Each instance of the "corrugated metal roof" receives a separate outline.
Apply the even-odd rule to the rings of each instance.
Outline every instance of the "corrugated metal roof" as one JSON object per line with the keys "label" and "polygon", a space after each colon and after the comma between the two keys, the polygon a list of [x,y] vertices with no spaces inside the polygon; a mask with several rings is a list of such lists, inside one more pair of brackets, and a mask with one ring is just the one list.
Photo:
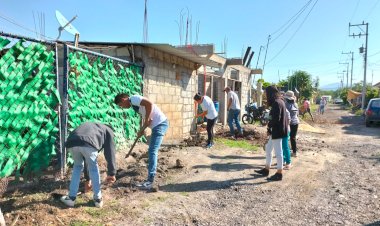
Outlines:
{"label": "corrugated metal roof", "polygon": [[140,45],[149,47],[157,49],[161,51],[165,52],[181,57],[190,61],[195,62],[199,64],[214,67],[220,67],[220,64],[207,58],[199,56],[189,50],[187,50],[179,49],[175,47],[168,44],[151,44],[143,43],[145,44],[140,44]]}
{"label": "corrugated metal roof", "polygon": [[168,44],[152,43],[134,43],[112,42],[81,42],[78,44],[83,45],[97,45],[106,46],[104,45],[113,46],[117,46],[136,45],[143,46],[152,48],[168,53],[199,64],[208,66],[213,67],[218,67],[222,66],[218,63],[207,58],[199,56],[189,50],[185,50],[177,48],[174,46]]}

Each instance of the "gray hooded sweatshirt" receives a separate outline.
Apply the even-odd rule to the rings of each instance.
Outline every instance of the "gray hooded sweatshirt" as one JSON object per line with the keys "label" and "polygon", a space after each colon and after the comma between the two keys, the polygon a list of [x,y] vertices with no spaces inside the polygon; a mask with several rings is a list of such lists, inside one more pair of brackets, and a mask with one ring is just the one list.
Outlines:
{"label": "gray hooded sweatshirt", "polygon": [[115,152],[115,146],[113,138],[114,134],[111,128],[104,124],[92,122],[85,122],[78,127],[73,131],[71,133],[68,138],[66,142],[66,148],[69,148],[79,146],[85,146],[89,145],[94,148],[100,151],[103,147],[104,151],[105,158],[107,162],[108,175],[113,177],[116,173]]}

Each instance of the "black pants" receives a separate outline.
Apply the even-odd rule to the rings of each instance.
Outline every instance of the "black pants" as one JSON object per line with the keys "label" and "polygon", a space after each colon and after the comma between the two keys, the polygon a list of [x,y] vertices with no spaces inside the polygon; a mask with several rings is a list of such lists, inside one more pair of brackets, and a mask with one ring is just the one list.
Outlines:
{"label": "black pants", "polygon": [[216,122],[217,118],[213,118],[215,119],[207,119],[207,132],[208,136],[207,145],[211,143],[213,144],[214,143],[213,140],[214,134],[213,129]]}
{"label": "black pants", "polygon": [[294,125],[290,125],[290,140],[291,144],[292,152],[295,153],[297,152],[296,137],[298,129],[298,124]]}
{"label": "black pants", "polygon": [[309,107],[308,109],[307,107],[306,112],[310,114],[308,115],[310,115],[313,122],[314,122],[313,116]]}

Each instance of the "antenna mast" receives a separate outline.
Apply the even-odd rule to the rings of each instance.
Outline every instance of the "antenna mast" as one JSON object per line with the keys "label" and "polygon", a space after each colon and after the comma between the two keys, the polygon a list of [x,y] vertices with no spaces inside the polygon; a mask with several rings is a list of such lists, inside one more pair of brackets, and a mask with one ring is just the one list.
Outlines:
{"label": "antenna mast", "polygon": [[143,42],[146,43],[148,42],[148,17],[147,0],[145,0],[144,18],[143,31]]}

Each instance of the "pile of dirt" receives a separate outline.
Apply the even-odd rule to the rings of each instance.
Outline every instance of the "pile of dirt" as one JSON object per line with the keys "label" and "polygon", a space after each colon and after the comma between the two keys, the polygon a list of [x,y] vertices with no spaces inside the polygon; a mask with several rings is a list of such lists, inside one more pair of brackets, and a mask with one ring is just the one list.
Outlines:
{"label": "pile of dirt", "polygon": [[221,129],[216,133],[216,137],[220,137],[225,138],[236,140],[245,140],[257,145],[263,145],[267,140],[268,139],[266,131],[267,131],[265,126],[244,125],[242,126],[243,130],[243,134],[239,134],[236,130],[235,132],[235,136],[231,138],[230,132],[228,127],[223,129]]}
{"label": "pile of dirt", "polygon": [[[1,206],[6,222],[11,225],[12,221],[19,225],[38,225],[47,223],[53,225],[69,225],[76,220],[92,222],[90,224],[98,224],[91,220],[91,215],[83,214],[83,209],[79,208],[70,208],[66,214],[67,209],[59,200],[60,197],[67,194],[72,169],[70,167],[63,180],[56,181],[55,176],[56,172],[51,166],[41,177],[30,182],[22,179],[18,182],[11,180],[7,191],[0,198]],[[140,182],[144,181],[147,177],[148,156],[147,151],[149,147],[145,144],[139,143],[135,147],[130,157],[124,158],[128,150],[117,152],[116,157],[117,170],[115,183],[111,185],[102,183],[102,192],[106,202],[114,202],[120,199],[133,199],[145,192],[137,189],[135,185]],[[173,146],[169,148],[166,147],[159,151],[156,179],[156,184],[159,185],[169,177],[177,174],[187,169],[187,165],[185,160],[181,158],[179,146]],[[84,193],[84,178],[82,178],[79,189],[78,198],[78,207],[89,207],[93,206],[92,199],[92,193]],[[98,156],[98,162],[101,175],[101,181],[104,182],[107,175],[107,164],[102,153]],[[150,192],[155,192],[159,191],[159,187],[155,186]],[[83,220],[77,218],[78,213]],[[10,191],[9,187],[13,188]]]}
{"label": "pile of dirt", "polygon": [[207,133],[199,133],[199,132],[197,133],[192,135],[188,138],[184,139],[185,140],[180,143],[182,144],[180,145],[189,147],[194,146],[203,146],[205,142],[207,139]]}

